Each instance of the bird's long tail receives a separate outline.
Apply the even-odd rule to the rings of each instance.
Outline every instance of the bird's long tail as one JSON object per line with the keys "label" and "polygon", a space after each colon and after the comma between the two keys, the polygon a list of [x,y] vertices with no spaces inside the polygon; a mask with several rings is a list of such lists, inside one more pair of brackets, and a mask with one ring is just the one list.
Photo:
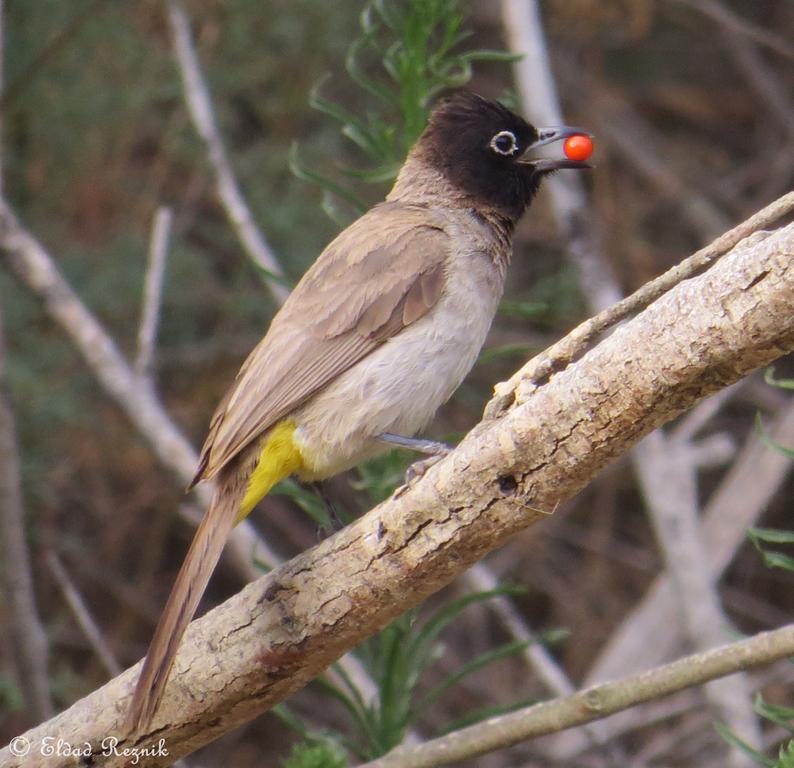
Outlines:
{"label": "bird's long tail", "polygon": [[148,649],[144,664],[127,715],[127,729],[129,733],[138,733],[149,726],[160,702],[181,639],[197,608],[212,573],[220,557],[227,537],[235,523],[239,506],[239,494],[229,494],[223,483],[219,483],[209,507],[198,527],[186,557],[179,572]]}
{"label": "bird's long tail", "polygon": [[199,525],[155,631],[128,711],[126,723],[128,734],[140,733],[150,725],[161,699],[181,639],[194,614],[232,528],[245,517],[276,483],[302,468],[303,456],[294,438],[295,424],[288,419],[273,426],[262,444],[254,444],[218,473],[215,493],[208,509]]}

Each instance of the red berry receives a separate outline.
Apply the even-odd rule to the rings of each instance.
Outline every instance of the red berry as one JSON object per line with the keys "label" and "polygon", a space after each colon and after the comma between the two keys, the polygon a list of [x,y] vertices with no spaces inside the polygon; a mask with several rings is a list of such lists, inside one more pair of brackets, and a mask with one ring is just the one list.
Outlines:
{"label": "red berry", "polygon": [[563,149],[566,156],[570,159],[579,162],[585,161],[589,158],[593,151],[594,146],[593,141],[589,136],[581,134],[571,136],[564,141]]}

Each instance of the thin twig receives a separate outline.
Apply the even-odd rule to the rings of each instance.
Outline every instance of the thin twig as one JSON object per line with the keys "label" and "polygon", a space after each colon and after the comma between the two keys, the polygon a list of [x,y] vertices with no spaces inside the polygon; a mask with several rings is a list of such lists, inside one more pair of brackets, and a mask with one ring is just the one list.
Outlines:
{"label": "thin twig", "polygon": [[[679,720],[684,715],[697,716],[695,709],[700,710],[709,722],[713,723],[713,719],[703,707],[702,695],[698,689],[686,689],[659,700],[654,700],[613,715],[603,722],[612,741],[637,731],[647,732],[655,726],[675,718]],[[577,756],[592,749],[589,742],[578,736],[577,729],[560,732],[542,741],[543,753],[553,760],[565,765],[578,765]],[[751,673],[750,678],[753,690],[762,690],[773,680],[777,682],[791,680],[791,665],[787,658]],[[645,766],[634,752],[630,765]],[[769,740],[769,732],[764,732],[764,744]],[[625,675],[617,674],[615,680]],[[639,674],[645,670],[630,673]],[[724,756],[720,754],[720,759],[724,760]]]}
{"label": "thin twig", "polygon": [[[528,666],[552,694],[556,696],[571,695],[576,689],[564,671],[533,633],[517,610],[513,602],[505,597],[498,597],[488,601],[487,606],[499,619],[512,638],[519,641],[530,643],[524,651],[523,656]],[[472,590],[489,591],[498,587],[499,583],[493,573],[481,563],[477,563],[465,573],[462,579]],[[584,732],[595,748],[601,748],[609,738],[599,724],[584,726]]]}
{"label": "thin twig", "polygon": [[[532,642],[523,653],[529,666],[533,669],[549,691],[557,695],[565,695],[574,692],[575,688],[565,673],[537,638],[517,611],[513,602],[503,597],[498,597],[488,601],[487,606],[497,614],[514,639]],[[485,568],[479,562],[465,573],[462,579],[473,589],[479,591],[490,591],[499,588],[499,582],[490,569]]]}
{"label": "thin twig", "polygon": [[594,338],[612,326],[645,307],[679,283],[701,271],[751,235],[774,223],[794,210],[794,191],[786,194],[655,279],[647,283],[634,293],[579,325],[565,337],[531,360],[507,381],[496,385],[494,396],[486,408],[486,416],[495,417],[513,402],[519,384],[535,385],[582,355]]}
{"label": "thin twig", "polygon": [[688,442],[687,447],[693,465],[698,469],[711,469],[723,467],[736,457],[737,451],[737,445],[732,435],[727,432],[720,432],[696,441]]}
{"label": "thin twig", "polygon": [[118,662],[103,636],[93,617],[57,555],[54,551],[50,550],[47,554],[47,564],[57,583],[74,617],[87,640],[105,669],[111,677],[120,674],[123,668]]}
{"label": "thin twig", "polygon": [[701,240],[710,240],[729,227],[730,221],[724,213],[704,195],[692,189],[679,176],[671,165],[658,135],[641,115],[616,94],[603,92],[594,107],[598,130],[606,134],[612,147],[630,163],[632,168],[656,188],[663,198],[674,202],[683,219],[687,221]]}
{"label": "thin twig", "polygon": [[[778,123],[788,134],[790,140],[794,135],[794,114],[792,113],[790,96],[786,88],[782,86],[777,76],[764,60],[756,48],[748,38],[729,21],[734,17],[729,13],[717,13],[710,16],[716,21],[720,35],[724,42],[728,54],[733,60],[740,75],[766,106],[768,111]],[[697,0],[689,5],[701,9],[708,8],[713,11],[715,6],[721,9],[720,5],[709,0]]]}
{"label": "thin twig", "polygon": [[146,382],[151,382],[152,369],[161,308],[165,269],[172,218],[172,210],[167,207],[160,207],[155,214],[150,241],[144,287],[142,310],[138,336],[137,354],[134,368],[137,375]]}
{"label": "thin twig", "polygon": [[[790,468],[790,459],[767,448],[760,439],[755,429],[751,426],[746,443],[717,491],[712,495],[703,512],[703,539],[712,578],[716,580],[732,560],[735,552],[746,539],[746,528],[755,523],[785,479]],[[677,619],[679,613],[668,575],[657,578],[601,651],[588,673],[584,684],[590,685],[661,663],[679,649],[683,641]],[[786,444],[794,442],[794,402],[784,405],[767,429],[772,439]],[[549,753],[560,759],[569,759],[589,746],[583,738],[576,739],[573,732],[565,735],[564,744],[559,737],[549,746]],[[634,718],[625,713],[610,719],[606,725],[613,735],[634,727]]]}
{"label": "thin twig", "polygon": [[789,43],[786,38],[754,24],[734,13],[726,4],[710,0],[673,0],[705,15],[727,28],[746,37],[789,59],[794,59],[794,48]]}
{"label": "thin twig", "polygon": [[670,438],[682,442],[694,440],[700,430],[704,428],[728,401],[732,399],[743,386],[745,382],[740,382],[735,385],[724,389],[700,403],[683,417],[670,431]]}
{"label": "thin twig", "polygon": [[202,75],[192,38],[187,15],[179,0],[168,0],[168,16],[175,56],[178,63],[188,109],[195,128],[206,145],[210,164],[215,175],[217,192],[231,224],[243,248],[251,260],[268,275],[266,283],[275,301],[281,305],[290,292],[279,280],[284,278],[284,271],[255,222],[253,215],[244,198],[235,177],[216,122],[209,92]]}
{"label": "thin twig", "polygon": [[5,351],[2,324],[0,317],[0,542],[2,546],[4,591],[8,601],[12,617],[10,628],[13,634],[20,667],[20,677],[24,685],[26,703],[32,720],[38,721],[52,716],[53,706],[49,691],[47,638],[45,629],[37,611],[30,555],[26,538],[14,415],[5,387]]}
{"label": "thin twig", "polygon": [[774,661],[794,654],[794,624],[757,635],[752,638],[686,657],[652,670],[593,687],[570,696],[534,705],[503,716],[493,718],[415,747],[397,749],[383,757],[364,764],[359,768],[434,768],[455,763],[541,736],[586,723],[681,690]]}

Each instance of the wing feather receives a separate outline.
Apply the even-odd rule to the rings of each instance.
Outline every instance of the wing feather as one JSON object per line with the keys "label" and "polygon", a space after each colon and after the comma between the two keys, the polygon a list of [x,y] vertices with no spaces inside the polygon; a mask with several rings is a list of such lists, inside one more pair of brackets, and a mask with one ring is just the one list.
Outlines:
{"label": "wing feather", "polygon": [[424,207],[385,203],[377,206],[349,227],[329,245],[299,283],[272,322],[269,331],[245,361],[234,382],[213,415],[195,481],[211,478],[249,443],[393,335],[425,315],[438,301],[444,288],[450,242],[442,221]]}

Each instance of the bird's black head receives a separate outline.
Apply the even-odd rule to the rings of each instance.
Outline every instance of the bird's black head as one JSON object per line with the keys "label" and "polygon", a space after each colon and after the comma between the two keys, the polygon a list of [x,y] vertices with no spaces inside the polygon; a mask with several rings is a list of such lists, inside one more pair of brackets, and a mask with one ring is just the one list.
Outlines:
{"label": "bird's black head", "polygon": [[455,186],[479,203],[495,209],[512,220],[517,220],[532,200],[544,176],[560,168],[588,168],[588,164],[567,159],[530,161],[524,156],[527,150],[583,131],[565,126],[551,129],[537,129],[502,105],[468,92],[458,92],[438,105],[432,113],[428,125],[416,146],[422,159],[437,169]]}

